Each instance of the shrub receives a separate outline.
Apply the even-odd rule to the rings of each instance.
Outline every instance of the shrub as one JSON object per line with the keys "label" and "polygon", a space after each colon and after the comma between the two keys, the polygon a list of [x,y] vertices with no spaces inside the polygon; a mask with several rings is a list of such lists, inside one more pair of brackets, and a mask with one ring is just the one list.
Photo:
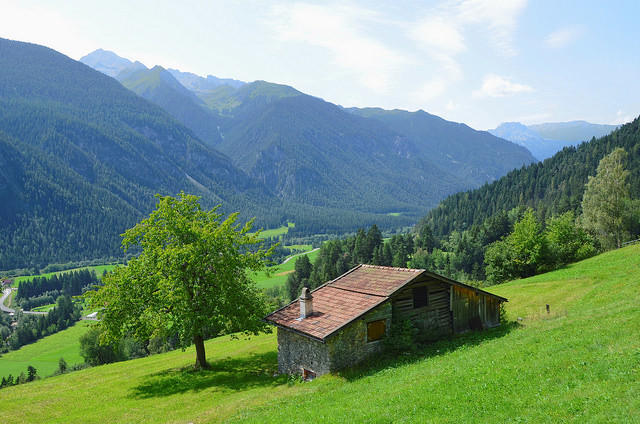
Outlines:
{"label": "shrub", "polygon": [[408,352],[413,352],[417,351],[418,345],[416,340],[420,330],[413,324],[409,318],[403,317],[393,318],[389,331],[385,335],[382,340],[383,345],[385,350],[393,354]]}

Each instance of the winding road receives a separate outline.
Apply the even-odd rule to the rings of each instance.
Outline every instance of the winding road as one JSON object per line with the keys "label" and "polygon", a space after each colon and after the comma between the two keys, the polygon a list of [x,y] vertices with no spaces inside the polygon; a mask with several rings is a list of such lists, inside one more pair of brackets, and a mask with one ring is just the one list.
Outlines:
{"label": "winding road", "polygon": [[[18,290],[14,288],[7,288],[3,290],[3,294],[1,298],[0,299],[0,311],[2,311],[8,313],[15,313],[15,309],[10,308],[5,306],[4,302],[11,294],[12,290]],[[47,312],[27,311],[23,311],[24,314],[41,315],[45,315],[46,313]]]}
{"label": "winding road", "polygon": [[282,263],[281,265],[285,264],[290,260],[294,258],[302,255],[306,255],[308,254],[316,251],[320,249],[319,248],[315,248],[309,251],[297,254],[291,256],[286,258]]}

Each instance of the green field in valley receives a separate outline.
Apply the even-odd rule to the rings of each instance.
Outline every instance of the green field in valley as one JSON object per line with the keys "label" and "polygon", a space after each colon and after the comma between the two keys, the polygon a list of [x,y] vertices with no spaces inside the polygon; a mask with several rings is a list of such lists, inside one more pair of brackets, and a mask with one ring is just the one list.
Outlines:
{"label": "green field in valley", "polygon": [[13,287],[18,287],[20,282],[33,279],[35,277],[45,277],[49,278],[54,275],[58,275],[74,271],[77,271],[85,269],[94,270],[99,279],[102,276],[105,270],[108,272],[114,269],[117,265],[101,265],[97,266],[93,266],[76,268],[62,271],[46,273],[41,274],[32,276],[23,276],[14,278]]}
{"label": "green field in valley", "polygon": [[304,255],[308,256],[312,264],[319,253],[319,250],[314,250],[309,252],[291,257],[287,262],[270,268],[270,276],[264,271],[252,274],[252,278],[260,288],[268,288],[285,284],[287,279],[288,275],[294,271],[295,261],[297,257]]}
{"label": "green field in valley", "polygon": [[79,338],[86,332],[88,324],[90,325],[88,321],[80,321],[73,326],[65,330],[46,337],[34,343],[22,347],[18,350],[7,353],[0,356],[0,378],[5,377],[11,374],[16,377],[22,372],[27,372],[27,367],[30,365],[35,367],[38,375],[43,376],[51,375],[58,367],[58,362],[61,357],[67,362],[68,366],[85,362],[80,355],[80,350]]}
{"label": "green field in valley", "polygon": [[295,223],[289,223],[288,225],[273,229],[262,230],[260,233],[259,237],[263,239],[265,239],[273,237],[277,237],[288,233],[289,228],[291,228],[295,227]]}
{"label": "green field in valley", "polygon": [[417,355],[403,355],[394,358],[378,357],[361,367],[320,377],[308,384],[277,374],[277,348],[275,334],[236,340],[224,336],[206,343],[211,370],[193,371],[194,348],[89,369],[0,390],[0,420],[5,423],[40,422],[180,423],[237,422],[273,423],[313,421],[317,423],[456,422],[526,422],[535,423],[576,422],[640,422],[640,244],[604,254],[550,273],[488,289],[508,299],[509,324],[484,332],[470,333],[434,343]]}

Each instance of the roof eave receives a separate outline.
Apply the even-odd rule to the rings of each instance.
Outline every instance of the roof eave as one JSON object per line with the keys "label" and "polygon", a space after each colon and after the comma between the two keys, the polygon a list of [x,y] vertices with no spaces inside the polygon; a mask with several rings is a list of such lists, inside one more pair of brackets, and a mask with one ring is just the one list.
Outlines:
{"label": "roof eave", "polygon": [[264,319],[262,320],[266,322],[277,327],[291,332],[308,338],[322,343],[326,343],[326,337],[324,338],[320,338],[298,330],[292,328],[269,320]]}

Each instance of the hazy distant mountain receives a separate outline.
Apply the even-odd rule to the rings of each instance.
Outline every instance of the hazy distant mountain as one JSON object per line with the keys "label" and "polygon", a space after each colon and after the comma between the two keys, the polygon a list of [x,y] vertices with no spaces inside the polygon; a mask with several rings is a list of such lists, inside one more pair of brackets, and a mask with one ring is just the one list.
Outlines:
{"label": "hazy distant mountain", "polygon": [[[321,120],[311,116],[303,109],[286,111],[291,122],[305,130],[302,134],[294,135],[299,129],[283,122],[274,133],[264,133],[262,138],[257,132],[247,136],[247,129],[256,127],[254,121],[267,112],[276,120],[280,119],[274,105],[279,104],[286,106],[292,102],[279,101],[291,97],[310,97],[291,87],[260,81],[249,84],[234,80],[223,80],[211,76],[204,78],[188,73],[157,67],[151,70],[122,71],[117,77],[126,87],[161,106],[206,141],[231,157],[235,164],[250,173],[254,160],[266,146],[265,140],[276,137],[294,144],[306,144],[309,133],[320,132],[319,128],[332,126],[334,122]],[[454,189],[468,189],[496,179],[513,169],[535,161],[528,150],[485,132],[476,131],[463,124],[453,123],[425,112],[387,111],[377,108],[357,109],[341,109],[341,112],[366,118],[367,126],[391,134],[406,145],[414,146],[410,158],[438,168],[438,172],[429,171],[431,178],[446,174],[450,175],[432,187],[424,202],[430,205],[438,201],[440,195]],[[288,156],[293,164],[309,162],[313,149],[298,147]],[[316,109],[320,116],[326,116],[340,122],[348,122],[350,118],[331,113],[322,113]],[[353,121],[353,129],[346,126],[341,134],[348,140],[350,132],[362,132]],[[315,140],[329,146],[336,141],[334,131],[321,140]],[[337,154],[332,162],[338,168],[359,169],[352,163],[339,164]],[[315,108],[319,105],[311,101],[299,101],[299,107]],[[356,162],[371,152],[367,151],[357,158],[349,159]],[[275,191],[283,195],[282,188],[275,186]],[[299,120],[296,115],[305,115],[305,120]],[[272,170],[287,180],[280,171]],[[335,105],[321,102],[328,107]],[[320,187],[331,187],[329,183]],[[178,81],[183,87],[175,86]],[[204,105],[205,111],[198,111]],[[314,195],[321,195],[317,190]],[[185,93],[187,88],[191,95]]]}
{"label": "hazy distant mountain", "polygon": [[598,138],[608,134],[618,127],[611,125],[605,125],[593,124],[583,121],[573,121],[564,123],[549,123],[526,126],[518,122],[508,122],[500,124],[497,128],[488,131],[496,136],[500,137],[526,147],[538,160],[543,160],[552,156],[557,152],[565,147],[578,144],[584,141],[589,141],[594,137]]}
{"label": "hazy distant mountain", "polygon": [[601,124],[594,124],[584,121],[570,121],[572,122],[549,123],[530,125],[529,128],[547,139],[575,142],[576,141],[588,141],[595,137],[598,138],[609,134],[620,126]]}
{"label": "hazy distant mountain", "polygon": [[[404,216],[418,217],[448,194],[481,185],[485,182],[494,180],[510,170],[536,161],[526,149],[484,132],[478,132],[462,124],[453,123],[423,112],[384,111],[380,109],[347,110],[300,92],[292,87],[260,81],[247,84],[218,84],[223,81],[156,67],[152,69],[123,70],[115,77],[128,88],[165,109],[176,119],[191,129],[204,141],[228,156],[235,165],[251,177],[260,181],[279,199],[287,204],[312,205],[317,216],[324,215],[316,208],[331,208],[343,215],[334,224],[343,220],[346,213],[386,215],[391,212],[402,212]],[[297,219],[295,228],[302,228],[310,223]],[[319,231],[330,229],[325,222]]]}
{"label": "hazy distant mountain", "polygon": [[133,62],[125,58],[119,56],[112,52],[99,49],[81,58],[79,61],[111,77],[116,77],[119,73],[125,69],[133,70],[146,68],[143,64],[137,61]]}
{"label": "hazy distant mountain", "polygon": [[350,114],[330,103],[298,92],[289,87],[257,82],[242,87],[236,94],[240,103],[230,111],[230,116],[222,124],[223,141],[218,148],[233,159],[235,164],[253,177],[261,180],[282,199],[379,213],[400,212],[415,214],[424,207],[433,207],[445,195],[464,188],[468,184],[456,176],[438,168],[430,161],[420,157],[418,149],[403,136],[379,123]]}
{"label": "hazy distant mountain", "polygon": [[227,85],[234,88],[238,88],[245,84],[245,82],[232,79],[223,79],[210,75],[205,78],[192,73],[184,72],[173,69],[167,69],[183,86],[192,91],[205,91],[212,90],[223,85]]}

